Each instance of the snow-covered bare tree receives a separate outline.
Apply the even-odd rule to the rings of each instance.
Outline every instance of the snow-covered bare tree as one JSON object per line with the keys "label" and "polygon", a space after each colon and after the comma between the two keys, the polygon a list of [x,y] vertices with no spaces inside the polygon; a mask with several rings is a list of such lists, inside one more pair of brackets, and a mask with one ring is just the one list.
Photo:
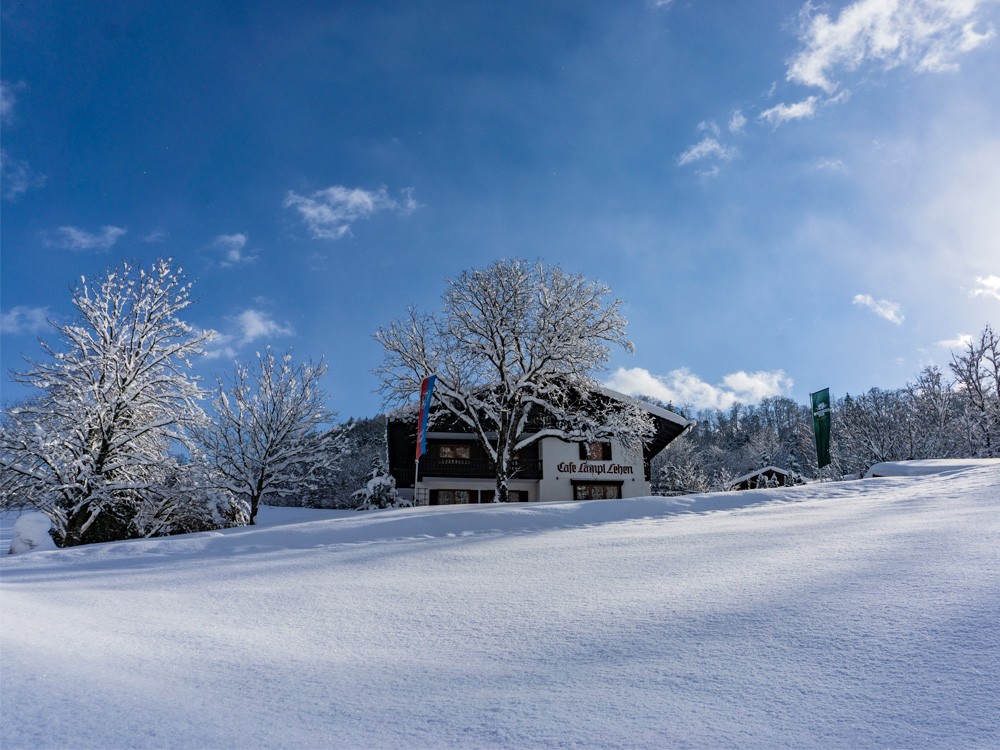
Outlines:
{"label": "snow-covered bare tree", "polygon": [[912,447],[910,453],[916,458],[947,458],[969,455],[972,450],[962,423],[962,397],[945,378],[941,370],[935,366],[927,366],[919,373],[916,380],[906,386],[908,414],[909,437]]}
{"label": "snow-covered bare tree", "polygon": [[206,419],[197,402],[203,394],[191,372],[190,357],[199,354],[213,332],[196,332],[178,317],[189,304],[190,285],[168,260],[158,260],[148,271],[129,263],[109,271],[96,287],[83,280],[71,298],[79,314],[70,324],[52,324],[62,340],[61,348],[42,343],[46,361],[29,361],[29,370],[13,375],[17,381],[40,392],[35,398],[9,410],[0,435],[0,470],[11,477],[0,484],[27,494],[29,503],[50,517],[56,542],[62,546],[140,536],[151,532],[136,525],[138,515],[157,515],[156,506],[172,504],[164,478],[172,443],[188,444],[189,430]]}
{"label": "snow-covered bare tree", "polygon": [[957,380],[956,385],[963,399],[970,437],[974,444],[974,450],[978,455],[986,457],[1000,456],[1000,336],[988,323],[978,338],[969,342],[963,355],[953,354],[951,369]]}
{"label": "snow-covered bare tree", "polygon": [[456,279],[447,281],[443,310],[437,314],[421,314],[411,308],[406,316],[376,331],[375,337],[385,350],[384,362],[376,371],[382,382],[381,391],[388,403],[401,403],[415,397],[426,375],[437,375],[434,397],[438,407],[473,431],[496,469],[496,502],[506,502],[516,452],[548,435],[578,442],[614,438],[637,450],[651,426],[646,412],[634,404],[610,398],[600,390],[592,374],[606,365],[612,345],[634,349],[626,336],[621,300],[613,298],[608,287],[555,267],[517,259],[498,261],[483,269],[465,271]]}
{"label": "snow-covered bare tree", "polygon": [[227,490],[244,503],[249,523],[254,525],[260,504],[272,497],[282,497],[305,491],[314,480],[318,471],[338,459],[334,433],[321,428],[335,416],[325,406],[326,395],[319,382],[328,369],[325,363],[294,363],[290,352],[278,357],[267,348],[257,359],[255,368],[239,363],[228,383],[220,380],[213,401],[215,419],[211,425],[196,432],[197,440],[221,488]]}

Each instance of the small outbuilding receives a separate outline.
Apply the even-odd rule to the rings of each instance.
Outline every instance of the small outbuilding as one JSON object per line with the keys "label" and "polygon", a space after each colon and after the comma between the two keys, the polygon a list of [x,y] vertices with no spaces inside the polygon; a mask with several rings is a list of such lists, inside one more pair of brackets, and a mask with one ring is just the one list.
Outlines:
{"label": "small outbuilding", "polygon": [[788,486],[801,483],[801,479],[794,472],[775,466],[767,466],[736,478],[730,485],[730,490],[743,490],[782,486]]}

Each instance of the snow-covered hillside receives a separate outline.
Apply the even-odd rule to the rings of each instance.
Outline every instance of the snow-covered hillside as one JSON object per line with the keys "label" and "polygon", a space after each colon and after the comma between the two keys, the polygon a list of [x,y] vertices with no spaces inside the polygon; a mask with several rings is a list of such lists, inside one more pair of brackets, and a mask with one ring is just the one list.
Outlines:
{"label": "snow-covered hillside", "polygon": [[264,508],[261,527],[11,556],[0,562],[0,744],[5,748],[96,747],[284,747],[567,746],[632,747],[989,747],[1000,739],[1000,462],[939,466],[939,473],[719,495],[503,506],[440,507],[357,513]]}

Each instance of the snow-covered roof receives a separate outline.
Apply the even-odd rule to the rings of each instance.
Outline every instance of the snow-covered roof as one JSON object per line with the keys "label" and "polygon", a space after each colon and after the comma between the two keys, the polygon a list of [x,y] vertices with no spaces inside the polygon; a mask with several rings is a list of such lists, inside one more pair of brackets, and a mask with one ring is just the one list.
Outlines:
{"label": "snow-covered roof", "polygon": [[748,480],[766,473],[771,472],[788,476],[794,476],[794,472],[777,466],[770,465],[756,470],[731,480],[730,485],[736,485]]}
{"label": "snow-covered roof", "polygon": [[661,418],[685,427],[693,426],[698,422],[686,418],[671,411],[640,399],[634,398],[608,388],[602,386],[598,389],[606,395],[620,401],[636,405],[650,413]]}
{"label": "snow-covered roof", "polygon": [[[603,394],[618,401],[634,404],[651,414],[676,424],[684,428],[692,427],[696,424],[696,420],[688,419],[671,411],[640,399],[629,396],[605,387],[601,386],[597,390]],[[399,420],[416,415],[420,406],[419,402],[410,402],[387,412],[387,417],[392,420]]]}

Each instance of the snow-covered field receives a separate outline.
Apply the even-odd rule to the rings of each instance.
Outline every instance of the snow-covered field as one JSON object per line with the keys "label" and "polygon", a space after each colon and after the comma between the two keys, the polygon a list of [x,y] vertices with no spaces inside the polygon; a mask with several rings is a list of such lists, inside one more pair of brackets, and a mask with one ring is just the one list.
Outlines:
{"label": "snow-covered field", "polygon": [[578,503],[426,508],[364,513],[265,509],[262,527],[11,556],[0,561],[0,744],[4,748],[201,748],[486,747],[1000,747],[1000,462],[932,467],[936,473],[743,493]]}

